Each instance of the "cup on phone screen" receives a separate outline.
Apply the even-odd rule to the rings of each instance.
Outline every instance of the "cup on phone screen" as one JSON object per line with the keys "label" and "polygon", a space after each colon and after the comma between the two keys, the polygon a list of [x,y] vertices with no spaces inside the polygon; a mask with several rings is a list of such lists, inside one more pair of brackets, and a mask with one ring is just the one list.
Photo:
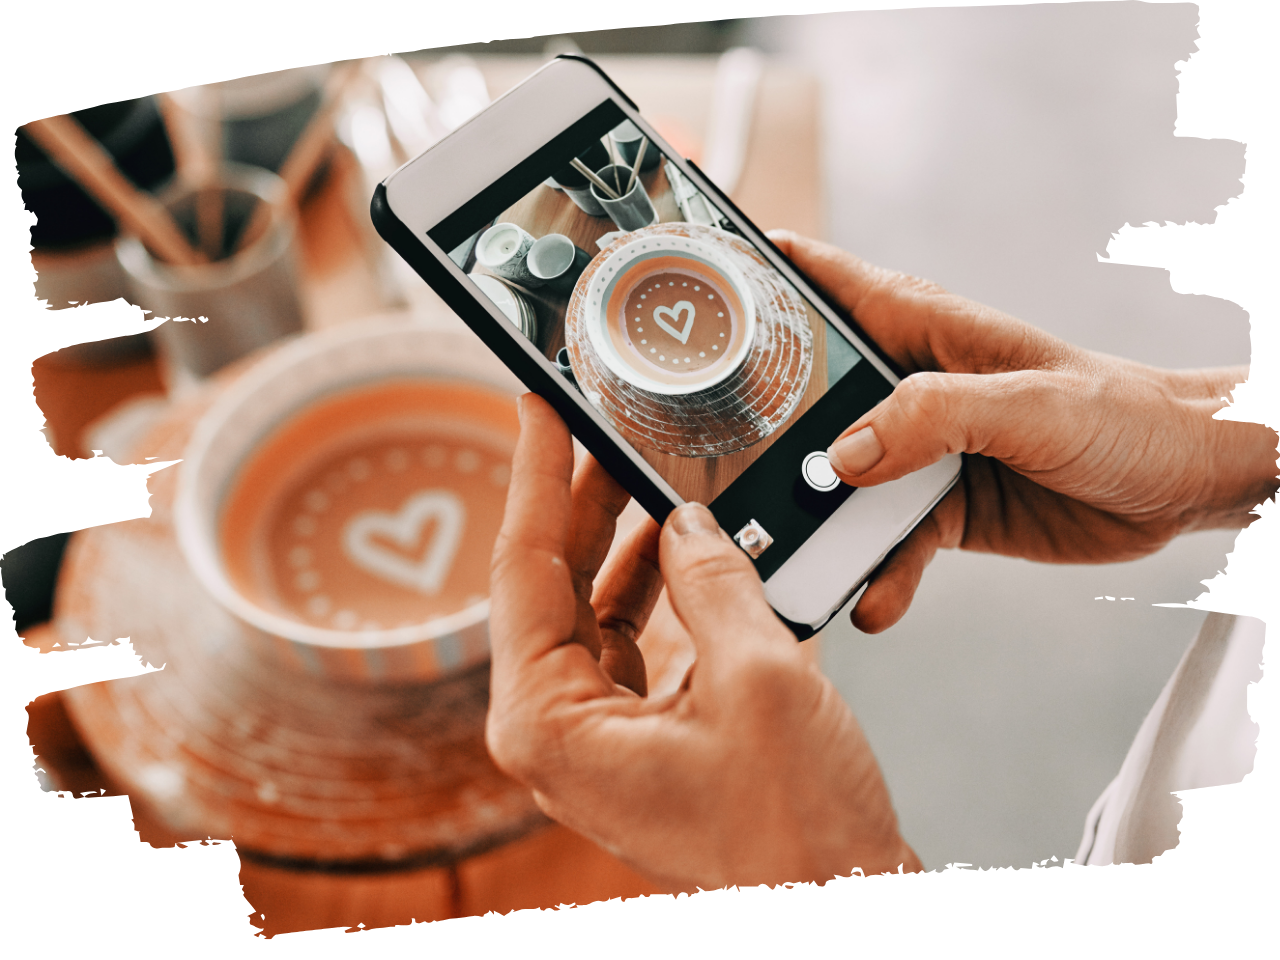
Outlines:
{"label": "cup on phone screen", "polygon": [[531,287],[541,286],[545,282],[529,270],[526,260],[527,256],[535,241],[533,236],[515,223],[500,222],[487,229],[480,237],[476,246],[476,260],[495,275]]}
{"label": "cup on phone screen", "polygon": [[[634,123],[628,120],[613,129],[609,135],[627,165],[634,165],[644,135]],[[646,147],[644,157],[640,166],[640,171],[647,171],[656,167],[661,157],[661,153],[655,144],[650,141]]]}
{"label": "cup on phone screen", "polygon": [[631,174],[630,167],[612,164],[599,170],[596,175],[608,186],[618,188],[613,191],[617,199],[611,199],[602,192],[598,185],[592,184],[591,189],[593,195],[619,230],[632,231],[657,223],[658,215],[639,177],[636,178],[629,191],[625,190]]}
{"label": "cup on phone screen", "polygon": [[[584,212],[590,216],[603,217],[607,214],[591,192],[589,180],[571,164],[567,164],[552,175],[553,182]],[[586,150],[580,153],[577,157],[587,168],[594,170],[609,163],[611,158],[601,141],[593,141]]]}
{"label": "cup on phone screen", "polygon": [[545,282],[547,289],[561,295],[569,295],[591,258],[589,254],[579,248],[566,236],[559,234],[549,234],[535,241],[528,254],[527,263],[532,273]]}

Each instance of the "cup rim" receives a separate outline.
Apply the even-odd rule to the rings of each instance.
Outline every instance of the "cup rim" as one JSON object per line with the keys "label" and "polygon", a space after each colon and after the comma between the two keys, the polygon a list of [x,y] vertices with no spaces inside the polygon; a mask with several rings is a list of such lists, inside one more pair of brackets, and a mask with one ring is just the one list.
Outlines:
{"label": "cup rim", "polygon": [[[648,198],[640,177],[637,176],[631,190],[615,199],[602,196],[598,191],[598,187],[592,182],[587,183],[593,196],[603,205],[624,203],[638,191],[644,192]],[[615,168],[629,176],[632,168],[624,164],[611,163],[597,171],[592,171],[603,180],[602,172]]]}
{"label": "cup rim", "polygon": [[486,267],[490,269],[509,263],[515,259],[514,255],[493,262],[483,259],[482,255],[485,241],[493,232],[502,228],[509,228],[517,232],[517,236],[528,233],[520,225],[510,221],[501,221],[491,225],[481,234],[476,243],[476,261]]}
{"label": "cup rim", "polygon": [[[626,383],[650,393],[667,396],[682,396],[701,392],[721,384],[739,370],[753,347],[757,322],[754,299],[747,281],[741,270],[719,251],[702,240],[678,235],[654,235],[627,242],[602,260],[591,279],[584,296],[584,307],[588,337],[597,355],[609,370]],[[609,320],[606,314],[608,302],[604,295],[611,282],[622,275],[631,263],[656,256],[679,255],[681,250],[695,254],[695,258],[716,269],[733,288],[742,303],[744,332],[742,341],[734,352],[721,362],[721,369],[712,376],[691,384],[672,384],[647,377],[619,357],[608,334]]]}
{"label": "cup rim", "polygon": [[[274,612],[248,599],[236,589],[227,572],[215,534],[216,522],[204,518],[200,499],[201,469],[214,443],[254,399],[303,361],[354,349],[361,341],[408,332],[420,332],[465,346],[453,332],[430,329],[398,319],[320,332],[279,347],[228,386],[199,421],[183,454],[173,506],[174,529],[179,546],[195,577],[210,594],[237,618],[266,634],[315,647],[344,650],[362,650],[399,647],[440,640],[486,621],[489,613],[488,597],[455,613],[410,626],[375,630],[340,630],[313,626]],[[433,363],[419,368],[423,373],[440,372],[445,379],[467,381],[515,395],[512,385],[485,374],[478,365]],[[237,454],[229,475],[236,470],[261,436],[254,436]],[[300,395],[291,410],[296,411],[321,394]],[[370,381],[351,378],[335,387],[340,390]],[[433,352],[457,361],[459,351],[446,348]],[[220,505],[225,490],[216,496]]]}
{"label": "cup rim", "polygon": [[[226,161],[219,176],[220,185],[252,194],[269,206],[270,220],[268,226],[253,243],[224,260],[188,266],[165,263],[154,258],[139,238],[131,234],[123,234],[115,240],[116,256],[127,276],[150,287],[177,292],[203,291],[231,286],[260,270],[285,252],[292,242],[296,231],[296,214],[288,198],[288,188],[280,177],[267,169]],[[200,186],[176,178],[158,196],[159,202],[166,206],[197,191]]]}
{"label": "cup rim", "polygon": [[[617,144],[632,143],[638,143],[644,136],[643,132],[628,118],[609,131],[609,135]],[[620,136],[617,132],[625,127],[631,127],[627,136]],[[634,131],[634,136],[630,136],[630,131]]]}
{"label": "cup rim", "polygon": [[[575,250],[576,246],[570,238],[562,234],[551,233],[536,239],[534,243],[526,257],[526,262],[530,272],[540,279],[550,281],[558,278],[572,269],[576,254]],[[570,256],[568,262],[564,268],[557,273],[548,275],[541,272],[536,268],[533,255],[539,244],[543,245],[544,241],[550,241],[561,247],[560,241],[563,241],[569,245]]]}

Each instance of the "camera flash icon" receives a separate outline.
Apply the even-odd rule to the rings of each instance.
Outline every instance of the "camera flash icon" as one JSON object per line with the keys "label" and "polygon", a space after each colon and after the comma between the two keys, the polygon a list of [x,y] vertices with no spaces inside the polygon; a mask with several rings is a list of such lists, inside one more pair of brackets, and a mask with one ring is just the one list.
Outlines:
{"label": "camera flash icon", "polygon": [[751,519],[733,538],[743,550],[755,560],[773,543],[773,539],[767,532],[756,520]]}

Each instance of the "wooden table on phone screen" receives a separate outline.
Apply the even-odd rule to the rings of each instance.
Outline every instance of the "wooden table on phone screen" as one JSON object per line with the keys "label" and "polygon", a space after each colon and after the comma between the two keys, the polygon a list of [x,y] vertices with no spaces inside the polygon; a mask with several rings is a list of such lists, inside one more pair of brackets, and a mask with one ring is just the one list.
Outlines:
{"label": "wooden table on phone screen", "polygon": [[[455,863],[413,869],[355,874],[293,869],[243,860],[241,882],[254,911],[252,922],[268,934],[329,927],[370,927],[637,895],[660,891],[590,842],[551,823],[507,844]],[[770,63],[758,91],[745,165],[732,199],[762,228],[785,227],[813,236],[822,235],[818,129],[818,85],[805,74]],[[311,329],[352,322],[379,310],[377,287],[367,250],[368,231],[350,197],[363,189],[348,154],[337,154],[329,176],[307,200],[302,211],[303,296]],[[78,363],[75,358],[50,356],[34,362],[36,398],[46,416],[57,453],[69,456],[91,455],[83,446],[84,427],[124,398],[161,389],[153,361],[134,359],[111,365]],[[710,112],[715,57],[600,57],[601,64],[674,145],[697,160]],[[76,792],[120,792],[84,748],[58,694],[50,694],[31,704],[29,733],[51,787]],[[494,98],[536,68],[539,58],[493,57],[479,60]],[[135,818],[143,837],[156,844],[189,839],[170,835],[135,802]],[[58,638],[48,627],[28,630],[26,643],[50,651]],[[415,304],[418,310],[446,309],[428,297]]]}

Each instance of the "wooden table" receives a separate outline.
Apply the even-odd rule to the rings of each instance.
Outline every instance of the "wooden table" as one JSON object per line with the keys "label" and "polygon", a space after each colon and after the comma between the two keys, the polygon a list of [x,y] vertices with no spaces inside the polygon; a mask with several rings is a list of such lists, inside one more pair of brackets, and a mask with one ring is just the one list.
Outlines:
{"label": "wooden table", "polygon": [[[255,911],[250,921],[268,934],[334,926],[376,926],[642,894],[657,889],[588,841],[557,825],[547,823],[513,842],[448,863],[384,871],[323,871],[242,857],[241,882]],[[799,72],[771,64],[762,80],[744,173],[732,197],[762,227],[788,227],[813,235],[821,234],[817,83]],[[350,202],[359,182],[349,154],[337,152],[328,179],[307,200],[302,210],[303,294],[309,328],[319,328],[353,321],[381,309],[364,205]],[[36,398],[46,416],[57,452],[69,456],[89,456],[83,444],[84,427],[130,395],[158,392],[159,382],[153,362],[136,360],[107,369],[53,356],[35,362]],[[709,107],[714,58],[601,58],[602,64],[672,141],[696,158]],[[67,714],[65,696],[53,693],[31,704],[29,731],[47,788],[99,793],[123,793],[120,782],[96,763]],[[537,58],[505,57],[480,60],[491,94],[495,97],[538,65]],[[144,803],[134,798],[135,820],[143,840],[158,844],[199,841],[200,835],[175,833]],[[412,296],[414,313],[456,323],[431,292],[419,289]],[[49,652],[66,648],[63,636],[47,625],[27,632],[26,643]],[[669,651],[664,674],[679,676],[689,651]],[[654,615],[655,635],[674,616],[664,601]],[[654,667],[660,667],[661,651],[654,649]]]}

